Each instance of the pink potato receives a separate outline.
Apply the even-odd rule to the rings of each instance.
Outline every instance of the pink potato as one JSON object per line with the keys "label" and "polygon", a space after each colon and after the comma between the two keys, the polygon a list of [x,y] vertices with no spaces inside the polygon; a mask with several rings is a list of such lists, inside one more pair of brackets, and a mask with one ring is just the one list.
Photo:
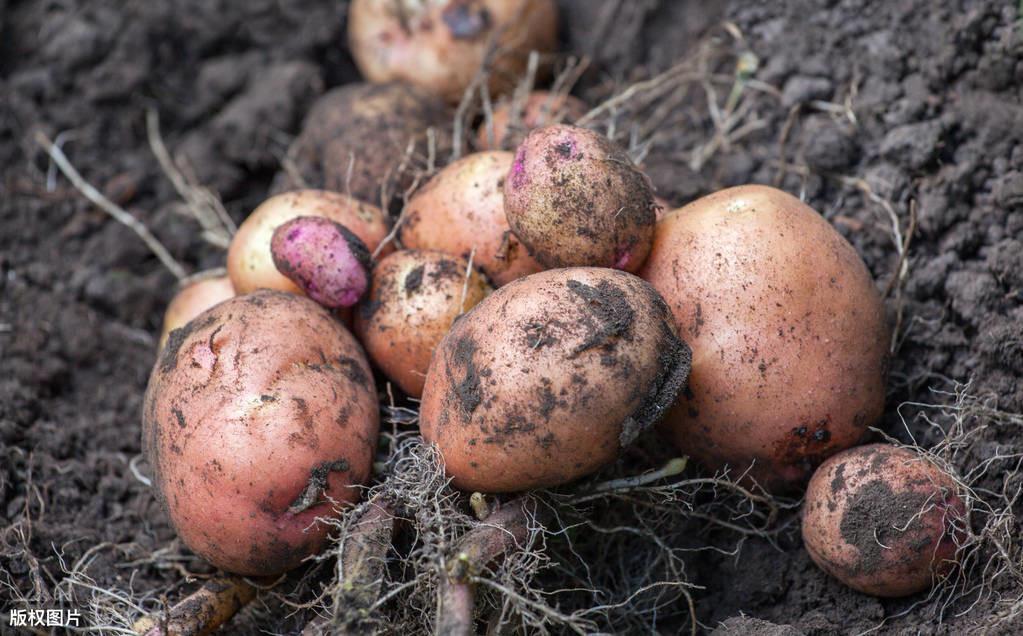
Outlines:
{"label": "pink potato", "polygon": [[153,469],[156,492],[184,544],[211,563],[229,572],[254,576],[275,575],[295,567],[325,545],[329,528],[315,519],[339,515],[338,506],[356,501],[370,474],[378,430],[378,404],[371,370],[357,341],[323,308],[304,296],[264,290],[222,302],[172,333],[151,374],[143,408],[143,450]]}
{"label": "pink potato", "polygon": [[549,268],[580,266],[604,267],[637,272],[650,251],[656,220],[654,196],[650,182],[623,150],[604,137],[590,130],[566,125],[555,125],[532,131],[518,149],[504,188],[505,213],[512,230],[538,262]]}
{"label": "pink potato", "polygon": [[361,240],[344,226],[322,217],[298,217],[276,228],[271,241],[271,251],[275,265],[279,271],[296,284],[312,299],[324,306],[332,309],[352,306],[357,303],[369,285],[370,255],[366,246]]}

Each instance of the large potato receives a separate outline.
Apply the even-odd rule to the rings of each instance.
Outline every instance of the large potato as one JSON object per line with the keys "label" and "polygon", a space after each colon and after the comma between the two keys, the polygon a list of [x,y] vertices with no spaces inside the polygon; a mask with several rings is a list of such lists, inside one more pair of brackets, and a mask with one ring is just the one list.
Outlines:
{"label": "large potato", "polygon": [[665,216],[659,223],[652,251],[640,275],[663,294],[694,354],[689,389],[665,420],[665,426],[681,449],[712,468],[731,466],[734,476],[753,464],[752,476],[771,489],[803,484],[818,464],[833,453],[856,444],[883,412],[888,339],[882,303],[869,272],[856,252],[818,213],[785,192],[763,186],[742,186],[709,195]]}
{"label": "large potato", "polygon": [[401,242],[405,247],[437,250],[467,258],[473,255],[473,264],[481,269],[497,287],[520,277],[540,271],[542,267],[529,254],[510,229],[504,211],[503,184],[512,164],[513,154],[509,152],[483,152],[469,155],[448,166],[435,176],[408,201],[406,221],[400,227]]}
{"label": "large potato", "polygon": [[656,221],[654,195],[648,179],[632,162],[626,152],[605,137],[587,129],[564,125],[554,125],[531,131],[517,150],[512,168],[504,184],[505,210],[510,227],[537,261],[547,267],[592,266],[638,271],[649,253]]}
{"label": "large potato", "polygon": [[955,564],[959,545],[965,537],[966,509],[952,478],[936,466],[912,451],[884,444],[873,444],[848,450],[834,456],[821,465],[809,483],[802,513],[802,533],[807,552],[822,569],[854,589],[872,595],[890,597],[904,596],[926,590]]}
{"label": "large potato", "polygon": [[470,269],[466,260],[436,251],[404,250],[394,253],[380,261],[374,269],[370,294],[355,313],[355,331],[374,363],[409,396],[420,397],[433,353],[456,319],[477,304],[492,291],[483,276]]}
{"label": "large potato", "polygon": [[327,311],[305,297],[280,292],[262,291],[222,302],[171,335],[151,374],[143,411],[143,449],[153,469],[156,490],[182,540],[194,551],[223,570],[248,575],[273,575],[294,567],[325,544],[328,528],[314,519],[335,514],[329,499],[341,503],[355,501],[370,472],[378,428],[378,406],[371,371],[357,342]]}
{"label": "large potato", "polygon": [[348,27],[350,49],[363,76],[371,82],[404,81],[421,87],[451,102],[458,102],[483,65],[491,44],[496,48],[489,61],[488,87],[493,96],[511,89],[526,70],[529,54],[533,49],[545,54],[555,51],[557,35],[557,10],[553,0],[354,0],[349,8]]}
{"label": "large potato", "polygon": [[280,173],[274,181],[273,192],[309,187],[320,188],[345,193],[366,202],[381,206],[382,193],[387,192],[392,197],[399,195],[413,182],[412,168],[421,165],[417,163],[400,172],[411,142],[415,153],[408,161],[421,160],[428,152],[428,129],[434,128],[438,156],[442,156],[450,146],[446,130],[452,122],[452,117],[445,103],[424,90],[402,83],[384,84],[349,84],[328,92],[315,103],[306,118],[301,132],[287,152],[301,180],[286,172]]}
{"label": "large potato", "polygon": [[389,232],[383,212],[378,207],[335,192],[319,190],[299,190],[276,195],[266,200],[249,215],[236,232],[228,249],[227,264],[228,273],[237,293],[244,294],[262,288],[298,293],[302,293],[300,288],[276,268],[271,250],[271,243],[275,230],[289,221],[304,216],[315,216],[329,219],[344,226],[361,240],[372,253]]}
{"label": "large potato", "polygon": [[568,268],[535,274],[505,285],[456,322],[435,353],[427,377],[420,411],[422,435],[441,450],[447,471],[458,488],[488,492],[508,492],[563,484],[592,472],[609,463],[671,405],[689,373],[689,348],[678,338],[668,309],[654,289],[635,276],[619,271],[597,268]]}

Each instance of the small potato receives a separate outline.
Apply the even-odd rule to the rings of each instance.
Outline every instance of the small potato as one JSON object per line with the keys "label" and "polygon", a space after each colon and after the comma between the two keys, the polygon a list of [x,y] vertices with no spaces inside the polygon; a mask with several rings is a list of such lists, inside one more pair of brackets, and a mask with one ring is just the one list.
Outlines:
{"label": "small potato", "polygon": [[266,200],[249,215],[232,238],[227,257],[227,270],[236,291],[241,295],[262,288],[273,289],[300,294],[302,289],[277,270],[271,251],[271,242],[275,230],[288,221],[303,216],[323,217],[343,225],[359,238],[372,253],[388,233],[387,223],[381,209],[338,193],[319,190],[301,190],[276,195]]}
{"label": "small potato", "polygon": [[809,484],[802,513],[802,533],[807,552],[821,568],[853,589],[875,596],[898,597],[924,591],[953,567],[957,558],[957,547],[965,537],[966,508],[951,477],[936,466],[912,451],[885,444],[872,444],[851,449],[831,457],[815,473]]}
{"label": "small potato", "polygon": [[365,292],[369,284],[370,253],[364,243],[344,226],[322,217],[298,217],[278,227],[274,232],[271,242],[271,253],[276,268],[290,280],[299,286],[311,299],[328,308],[336,309],[355,305]]}
{"label": "small potato", "polygon": [[328,92],[315,103],[306,118],[301,132],[287,152],[298,178],[289,172],[281,172],[275,179],[272,191],[279,192],[310,187],[316,187],[343,193],[365,202],[380,206],[383,193],[393,197],[402,193],[411,185],[414,176],[411,170],[400,171],[410,144],[420,156],[429,153],[429,129],[434,129],[435,155],[443,157],[451,145],[447,131],[453,119],[446,103],[422,89],[406,84],[349,84]]}
{"label": "small potato", "polygon": [[434,351],[457,317],[472,308],[492,291],[484,278],[471,269],[467,277],[468,264],[465,259],[434,251],[404,250],[392,254],[378,263],[373,272],[372,286],[369,296],[355,313],[355,331],[375,364],[409,396],[417,398],[422,394],[426,373]]}
{"label": "small potato", "polygon": [[357,342],[324,308],[301,296],[265,290],[223,302],[172,333],[151,374],[143,408],[143,449],[153,469],[156,492],[184,543],[215,566],[234,573],[255,576],[275,575],[292,568],[324,546],[329,528],[314,519],[338,514],[329,500],[343,504],[360,498],[357,486],[367,482],[376,445],[379,412],[371,370]]}
{"label": "small potato", "polygon": [[666,418],[664,427],[683,451],[715,470],[730,465],[735,476],[752,466],[751,476],[769,489],[782,490],[801,486],[823,459],[858,442],[882,414],[889,338],[881,300],[870,274],[853,247],[814,210],[783,191],[764,186],[741,186],[709,195],[667,215],[659,222],[653,248],[640,275],[658,290],[672,309],[680,331],[693,347],[693,366],[689,390]]}
{"label": "small potato", "polygon": [[564,123],[571,124],[586,114],[588,109],[583,101],[571,95],[541,91],[533,91],[520,105],[511,100],[505,100],[494,109],[492,120],[492,130],[484,123],[478,130],[477,138],[478,148],[485,150],[493,150],[518,147],[527,132],[536,128],[554,124]]}
{"label": "small potato", "polygon": [[654,289],[637,277],[623,272],[599,268],[566,268],[534,274],[505,285],[457,321],[441,343],[430,365],[421,403],[420,424],[424,439],[438,446],[454,485],[467,491],[512,492],[565,484],[607,465],[644,430],[658,420],[685,384],[690,358],[689,348],[678,338],[668,309]]}
{"label": "small potato", "polygon": [[509,152],[486,152],[469,155],[444,168],[409,200],[406,219],[399,230],[402,244],[408,248],[437,250],[467,258],[472,254],[473,264],[481,269],[495,286],[501,286],[517,278],[540,271],[542,267],[528,253],[510,229],[504,211],[503,184],[512,164],[513,154]]}
{"label": "small potato", "polygon": [[159,342],[159,349],[163,348],[171,331],[183,327],[194,318],[208,309],[223,301],[235,296],[235,292],[230,280],[227,276],[216,276],[192,281],[178,292],[169,304],[165,312],[162,330]]}
{"label": "small potato", "polygon": [[647,257],[653,237],[656,219],[654,197],[650,182],[635,166],[624,151],[604,137],[590,130],[564,125],[555,125],[532,131],[518,148],[510,173],[504,184],[505,210],[511,229],[527,247],[534,258],[546,267],[593,266],[638,271]]}
{"label": "small potato", "polygon": [[[350,5],[348,19],[349,46],[357,65],[365,78],[372,82],[404,81],[422,87],[452,103],[458,103],[485,62],[489,64],[489,90],[495,96],[511,89],[526,70],[530,51],[549,53],[555,51],[557,38],[557,11],[554,0],[354,0]],[[497,53],[486,61],[488,49],[493,44]]]}

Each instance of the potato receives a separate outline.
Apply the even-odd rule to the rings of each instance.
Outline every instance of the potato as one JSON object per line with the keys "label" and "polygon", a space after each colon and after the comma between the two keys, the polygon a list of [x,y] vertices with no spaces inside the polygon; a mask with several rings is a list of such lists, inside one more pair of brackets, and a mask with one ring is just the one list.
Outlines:
{"label": "potato", "polygon": [[297,176],[284,171],[276,177],[272,190],[277,192],[310,187],[316,187],[348,194],[357,199],[381,206],[383,193],[389,195],[385,205],[411,185],[414,176],[411,170],[399,171],[411,142],[418,157],[428,154],[428,129],[434,128],[437,156],[444,156],[451,144],[447,131],[454,119],[443,101],[423,90],[406,84],[349,84],[328,92],[315,103],[306,118],[301,132],[287,151]]}
{"label": "potato", "polygon": [[365,78],[372,82],[405,81],[424,88],[452,103],[459,102],[484,63],[489,45],[495,44],[497,53],[489,61],[488,85],[492,96],[512,89],[526,69],[529,53],[534,50],[547,53],[555,51],[557,38],[557,11],[554,0],[354,0],[350,5],[348,19],[349,46],[357,65]]}
{"label": "potato", "polygon": [[811,557],[822,569],[852,588],[874,596],[895,597],[910,595],[930,588],[934,582],[953,567],[957,557],[957,548],[965,537],[966,510],[952,477],[913,451],[884,444],[870,444],[839,453],[823,463],[810,480],[802,513],[802,532],[805,546]]}
{"label": "potato", "polygon": [[504,211],[503,182],[512,164],[513,154],[509,152],[486,152],[469,155],[443,169],[410,198],[406,211],[406,219],[400,228],[401,243],[407,248],[438,250],[468,258],[473,253],[473,265],[480,268],[494,285],[499,286],[526,275],[540,271],[542,267],[528,253],[510,229]]}
{"label": "potato", "polygon": [[536,128],[559,123],[573,123],[587,113],[588,109],[584,102],[571,95],[546,91],[534,91],[521,103],[517,103],[512,100],[505,100],[494,109],[492,119],[492,130],[485,123],[479,127],[477,135],[478,147],[484,150],[492,150],[518,147],[526,133]]}
{"label": "potato", "polygon": [[355,330],[374,363],[408,395],[417,398],[421,395],[432,354],[457,317],[472,308],[492,291],[483,276],[469,270],[466,259],[434,251],[404,250],[392,254],[378,263],[374,270],[371,290],[368,297],[355,313]]}
{"label": "potato", "polygon": [[388,229],[383,212],[377,207],[338,193],[319,190],[301,190],[276,195],[266,200],[249,215],[232,238],[227,257],[227,270],[236,291],[241,295],[262,288],[273,289],[301,294],[300,288],[276,269],[271,252],[271,241],[275,230],[288,221],[303,216],[318,216],[340,223],[361,239],[371,253],[387,235]]}
{"label": "potato", "polygon": [[271,242],[271,253],[276,269],[297,285],[312,299],[325,307],[336,309],[355,305],[368,288],[371,257],[365,244],[344,226],[322,217],[303,217],[295,218],[280,226],[274,231]]}
{"label": "potato", "polygon": [[638,271],[647,257],[653,237],[655,224],[655,206],[651,184],[634,165],[624,151],[605,138],[590,130],[564,125],[555,125],[532,131],[518,148],[512,168],[504,184],[505,211],[511,228],[536,260],[547,267],[592,266]]}
{"label": "potato", "polygon": [[143,450],[153,469],[157,494],[184,543],[212,564],[227,571],[252,576],[274,575],[292,568],[325,545],[328,528],[314,519],[337,514],[327,498],[342,503],[357,501],[360,492],[355,486],[367,482],[376,445],[379,414],[372,374],[358,343],[326,310],[307,298],[280,292],[262,291],[225,301],[172,333],[152,372],[143,407]]}
{"label": "potato", "polygon": [[665,216],[658,225],[653,248],[640,275],[658,289],[671,307],[680,331],[693,348],[693,366],[689,390],[665,420],[665,427],[680,449],[715,470],[730,465],[735,476],[753,465],[751,476],[770,489],[787,489],[803,484],[821,460],[857,443],[882,414],[889,338],[881,300],[870,274],[853,247],[811,208],[782,191],[763,186],[741,186],[709,195]]}
{"label": "potato", "polygon": [[180,290],[170,302],[165,312],[162,330],[159,342],[159,349],[163,348],[171,331],[182,327],[194,318],[208,309],[223,301],[235,296],[234,288],[227,276],[214,276],[193,280]]}
{"label": "potato", "polygon": [[421,403],[420,424],[424,439],[438,446],[455,487],[486,492],[513,492],[568,483],[609,463],[672,404],[688,375],[690,351],[678,337],[668,308],[653,288],[632,274],[601,268],[567,268],[539,273],[512,282],[497,291],[456,322],[440,344],[429,369]]}

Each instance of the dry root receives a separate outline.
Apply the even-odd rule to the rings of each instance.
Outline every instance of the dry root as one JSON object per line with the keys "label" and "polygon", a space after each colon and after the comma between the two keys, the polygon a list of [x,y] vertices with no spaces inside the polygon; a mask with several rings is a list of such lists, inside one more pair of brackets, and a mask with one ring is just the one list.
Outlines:
{"label": "dry root", "polygon": [[256,588],[244,579],[239,577],[229,576],[209,579],[197,590],[164,613],[143,618],[133,624],[133,629],[141,636],[206,636],[231,619],[238,611],[256,596]]}

